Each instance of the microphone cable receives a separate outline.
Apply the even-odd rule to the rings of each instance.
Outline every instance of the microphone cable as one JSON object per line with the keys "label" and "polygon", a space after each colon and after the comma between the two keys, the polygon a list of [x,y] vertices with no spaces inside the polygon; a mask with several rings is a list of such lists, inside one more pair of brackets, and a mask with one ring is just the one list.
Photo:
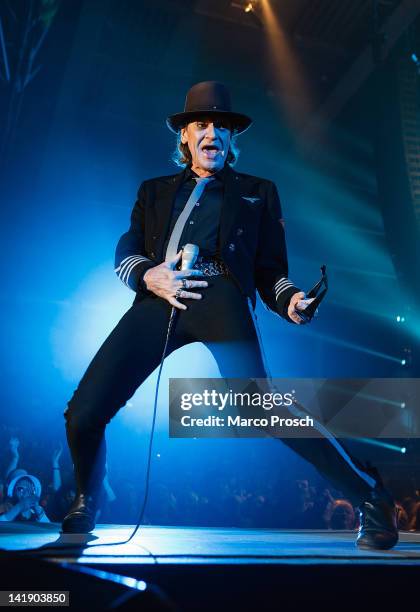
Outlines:
{"label": "microphone cable", "polygon": [[[134,537],[139,530],[142,523],[149,495],[152,452],[155,429],[156,424],[158,395],[161,375],[169,343],[176,318],[178,309],[174,306],[172,306],[168,324],[164,347],[159,367],[156,385],[149,442],[146,467],[145,484],[145,490],[137,524],[128,539],[122,541],[90,544],[86,548],[90,549],[96,547],[123,545],[129,543]],[[188,244],[183,247],[183,262],[186,254],[186,263],[185,267],[182,265],[181,269],[191,269],[196,261],[198,254],[198,248],[196,245]],[[62,547],[58,547],[46,546],[42,549],[56,550]],[[154,560],[156,562],[155,557],[151,551],[142,546]],[[78,544],[76,548],[80,548],[80,544]],[[71,548],[73,545],[66,545]]]}
{"label": "microphone cable", "polygon": [[[150,477],[152,458],[153,443],[155,431],[157,412],[157,406],[160,380],[165,358],[167,353],[169,343],[176,318],[177,312],[177,308],[172,305],[166,336],[164,347],[158,371],[153,408],[152,419],[149,442],[146,466],[145,485],[145,491],[143,496],[143,500],[137,523],[129,538],[123,541],[103,543],[98,543],[87,546],[88,549],[101,546],[111,546],[127,544],[133,539],[139,530],[142,524],[149,496],[150,484]],[[152,558],[156,561],[153,553],[145,548]]]}
{"label": "microphone cable", "polygon": [[149,495],[150,483],[150,477],[152,453],[156,421],[157,413],[157,407],[159,388],[161,375],[172,331],[175,321],[177,313],[177,307],[172,306],[171,312],[168,325],[165,343],[159,367],[155,391],[152,419],[152,423],[150,433],[149,443],[146,467],[145,485],[145,489],[142,506],[136,526],[129,538],[123,543],[127,543],[131,541],[139,530],[142,523]]}
{"label": "microphone cable", "polygon": [[[145,490],[142,504],[137,523],[134,529],[128,539],[120,541],[90,544],[86,544],[86,549],[91,549],[97,547],[114,546],[127,544],[133,539],[141,527],[149,495],[152,452],[157,413],[157,405],[160,381],[162,371],[177,313],[177,308],[172,306],[167,329],[166,337],[159,368],[157,378],[153,408],[152,419],[147,457],[145,481]],[[47,545],[42,547],[42,550],[62,550],[64,546],[51,546]],[[81,543],[73,544],[65,542],[65,548],[75,548],[80,549]],[[151,556],[157,564],[156,558],[150,550],[143,546],[139,545],[144,550]],[[70,535],[77,535],[75,534],[60,534],[65,536]]]}
{"label": "microphone cable", "polygon": [[[128,539],[122,542],[109,543],[104,545],[110,545],[125,544],[131,541],[139,530],[142,523],[149,495],[152,452],[156,421],[158,396],[160,380],[164,362],[167,352],[172,330],[173,329],[178,309],[174,306],[172,306],[168,324],[167,332],[163,351],[158,372],[153,409],[152,421],[147,458],[145,482],[145,492],[143,497],[143,501],[138,521],[132,533]],[[199,248],[195,245],[188,243],[182,249],[183,253],[182,258],[181,270],[186,269],[191,269],[196,261],[199,252]],[[149,551],[154,560],[156,560],[153,554]],[[101,546],[100,544],[96,544],[92,546]]]}

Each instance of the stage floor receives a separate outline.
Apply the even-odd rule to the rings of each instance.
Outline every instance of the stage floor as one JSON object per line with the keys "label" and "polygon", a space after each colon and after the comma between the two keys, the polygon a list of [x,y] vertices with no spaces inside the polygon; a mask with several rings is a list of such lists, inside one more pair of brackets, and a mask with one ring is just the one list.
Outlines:
{"label": "stage floor", "polygon": [[355,533],[348,531],[258,529],[182,527],[162,527],[148,526],[142,527],[133,540],[126,544],[112,544],[128,539],[134,526],[100,525],[90,536],[60,535],[58,524],[25,524],[17,522],[0,524],[0,548],[9,551],[24,551],[50,561],[93,564],[138,564],[146,566],[152,564],[294,564],[353,564],[420,565],[420,533],[401,532],[399,545],[389,551],[360,551],[355,545]]}

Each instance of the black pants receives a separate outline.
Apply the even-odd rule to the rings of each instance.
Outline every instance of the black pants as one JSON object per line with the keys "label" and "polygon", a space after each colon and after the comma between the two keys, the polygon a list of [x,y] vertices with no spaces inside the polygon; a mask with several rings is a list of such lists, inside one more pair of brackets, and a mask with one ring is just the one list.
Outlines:
{"label": "black pants", "polygon": [[[67,437],[74,465],[78,492],[95,494],[104,477],[105,451],[104,433],[106,425],[116,413],[134,394],[136,390],[160,363],[165,341],[171,306],[163,299],[153,296],[131,306],[102,345],[87,369],[71,399],[65,412]],[[188,343],[200,341],[208,347],[217,361],[222,377],[233,378],[263,378],[267,376],[262,359],[257,335],[247,300],[232,281],[224,276],[209,277],[209,287],[200,291],[204,297],[199,301],[185,300],[188,310],[179,311],[168,349],[167,355]],[[356,505],[367,498],[372,486],[372,481],[338,441],[330,436],[318,438],[283,438],[283,442],[312,464]]]}

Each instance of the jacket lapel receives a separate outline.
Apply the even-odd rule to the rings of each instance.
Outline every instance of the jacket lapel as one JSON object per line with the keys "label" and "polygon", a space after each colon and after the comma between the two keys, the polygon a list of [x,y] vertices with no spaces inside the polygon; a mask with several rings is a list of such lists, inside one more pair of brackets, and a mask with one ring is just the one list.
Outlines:
{"label": "jacket lapel", "polygon": [[235,219],[240,215],[243,204],[240,197],[241,183],[241,177],[226,163],[225,171],[224,194],[221,213],[220,228],[220,246],[222,250],[228,241],[230,232],[235,222]]}

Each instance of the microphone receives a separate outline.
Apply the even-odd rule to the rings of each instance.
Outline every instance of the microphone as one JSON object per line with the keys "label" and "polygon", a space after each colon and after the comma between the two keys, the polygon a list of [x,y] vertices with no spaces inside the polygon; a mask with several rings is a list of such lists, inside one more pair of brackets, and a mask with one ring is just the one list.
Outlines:
{"label": "microphone", "polygon": [[[189,243],[183,247],[182,252],[181,268],[180,269],[184,271],[192,269],[197,259],[199,252],[199,246]],[[177,312],[177,308],[173,305],[172,307],[168,327],[167,338],[166,342],[168,341]],[[165,348],[164,352],[166,352],[166,344]]]}
{"label": "microphone", "polygon": [[199,247],[196,245],[188,243],[183,247],[181,267],[181,270],[188,270],[192,269],[197,259],[199,252]]}

